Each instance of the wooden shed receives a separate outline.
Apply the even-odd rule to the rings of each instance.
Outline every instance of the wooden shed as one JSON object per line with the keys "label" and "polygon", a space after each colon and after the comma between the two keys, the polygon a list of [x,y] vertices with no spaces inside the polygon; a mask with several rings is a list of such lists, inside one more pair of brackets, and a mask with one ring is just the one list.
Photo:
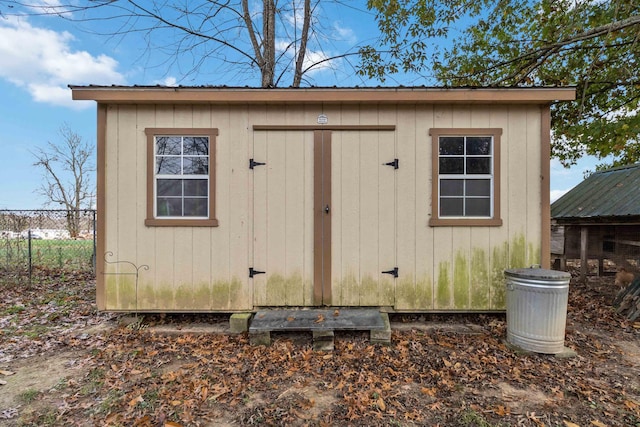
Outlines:
{"label": "wooden shed", "polygon": [[390,311],[425,312],[495,311],[505,309],[503,269],[540,264],[548,268],[550,220],[549,210],[550,103],[575,98],[574,88],[445,89],[441,88],[333,88],[275,89],[184,87],[71,86],[74,100],[97,100],[98,157],[97,304],[102,311],[251,312],[262,307],[375,307]]}
{"label": "wooden shed", "polygon": [[552,242],[551,253],[556,262],[554,268],[565,270],[567,260],[580,260],[581,277],[589,274],[588,261],[597,263],[597,274],[602,275],[605,271],[605,261],[609,260],[616,268],[622,267],[630,271],[637,271],[640,257],[640,183],[640,164],[633,164],[593,173],[551,205],[552,225]]}

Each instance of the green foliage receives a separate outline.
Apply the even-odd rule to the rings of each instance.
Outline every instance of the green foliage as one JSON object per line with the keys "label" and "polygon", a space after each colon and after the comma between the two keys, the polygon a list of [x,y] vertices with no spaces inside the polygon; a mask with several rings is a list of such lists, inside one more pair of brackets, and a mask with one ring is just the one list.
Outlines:
{"label": "green foliage", "polygon": [[38,397],[39,393],[37,390],[33,389],[27,389],[21,393],[19,397],[21,401],[27,404],[31,403],[32,402]]}
{"label": "green foliage", "polygon": [[[553,104],[552,111],[553,144],[552,155],[568,166],[587,153],[602,158],[612,155],[614,165],[640,162],[640,117],[638,113],[640,95],[640,3],[635,0],[534,0],[523,2],[512,0],[453,0],[448,2],[411,0],[369,0],[368,6],[376,11],[379,27],[383,34],[384,49],[368,47],[362,50],[363,63],[360,74],[381,78],[398,70],[423,73],[430,68],[440,83],[449,86],[577,86],[577,101]],[[446,48],[437,45],[447,36],[451,39]],[[425,54],[429,48],[434,52],[432,56]]]}

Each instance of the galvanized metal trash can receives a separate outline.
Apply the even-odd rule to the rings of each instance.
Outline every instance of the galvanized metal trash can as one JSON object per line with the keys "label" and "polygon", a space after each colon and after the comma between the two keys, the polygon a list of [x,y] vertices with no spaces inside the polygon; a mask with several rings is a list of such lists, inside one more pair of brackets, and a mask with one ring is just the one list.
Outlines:
{"label": "galvanized metal trash can", "polygon": [[570,273],[557,271],[531,267],[532,268],[508,269],[504,271],[506,285],[507,342],[528,351],[550,354],[557,354],[563,352],[564,345]]}

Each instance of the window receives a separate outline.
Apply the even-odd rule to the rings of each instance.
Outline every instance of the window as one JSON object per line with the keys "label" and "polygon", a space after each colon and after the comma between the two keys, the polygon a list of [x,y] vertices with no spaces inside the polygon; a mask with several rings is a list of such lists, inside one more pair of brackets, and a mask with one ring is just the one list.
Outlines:
{"label": "window", "polygon": [[215,141],[218,129],[148,129],[144,131],[147,135],[148,165],[147,188],[147,217],[145,224],[151,226],[218,226],[215,217],[215,173]]}
{"label": "window", "polygon": [[501,129],[431,129],[433,153],[432,200],[431,226],[442,226],[461,225],[494,226],[501,225],[499,197],[500,141]]}

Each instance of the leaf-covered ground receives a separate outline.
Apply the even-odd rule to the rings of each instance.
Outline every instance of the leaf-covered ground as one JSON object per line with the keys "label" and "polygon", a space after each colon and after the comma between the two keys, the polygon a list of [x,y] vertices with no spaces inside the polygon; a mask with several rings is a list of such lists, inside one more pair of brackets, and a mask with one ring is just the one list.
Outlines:
{"label": "leaf-covered ground", "polygon": [[563,359],[548,355],[518,353],[505,345],[506,325],[504,315],[444,316],[395,316],[391,346],[370,345],[365,333],[336,334],[335,352],[313,352],[310,334],[280,334],[269,348],[249,346],[248,337],[223,334],[157,334],[155,325],[170,325],[177,330],[190,323],[206,321],[224,324],[226,316],[147,316],[127,326],[115,315],[95,314],[93,281],[81,274],[52,275],[31,286],[3,284],[0,306],[0,383],[0,425],[198,426],[245,425],[327,426],[331,425],[526,426],[640,426],[640,325],[627,322],[609,306],[615,295],[611,279],[591,279],[587,284],[571,283],[566,345],[577,352],[577,357]]}

